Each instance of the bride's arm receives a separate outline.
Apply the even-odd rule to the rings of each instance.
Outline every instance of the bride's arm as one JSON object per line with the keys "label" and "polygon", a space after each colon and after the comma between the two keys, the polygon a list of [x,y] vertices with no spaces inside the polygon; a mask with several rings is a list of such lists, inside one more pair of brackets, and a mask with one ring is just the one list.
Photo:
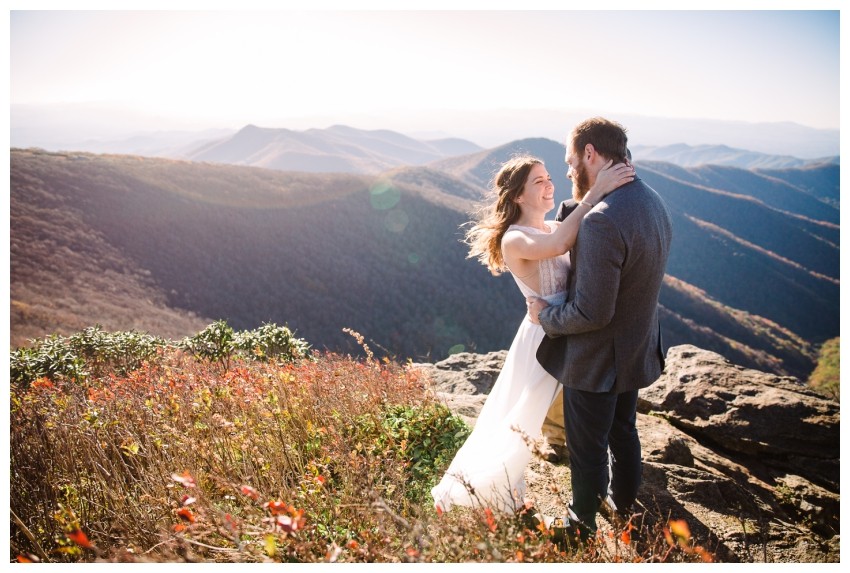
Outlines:
{"label": "bride's arm", "polygon": [[634,168],[625,162],[613,166],[613,161],[609,161],[604,168],[600,170],[592,187],[574,210],[560,224],[556,231],[552,234],[558,250],[552,256],[564,253],[571,249],[575,243],[582,218],[598,203],[614,190],[624,184],[634,180]]}
{"label": "bride's arm", "polygon": [[538,260],[559,255],[569,251],[574,245],[582,218],[600,201],[613,190],[634,179],[634,170],[632,166],[625,163],[614,165],[611,160],[598,174],[594,184],[583,199],[567,218],[562,221],[554,231],[548,234],[530,234],[517,230],[509,231],[504,235],[502,244],[503,252],[509,252],[515,257],[528,260]]}

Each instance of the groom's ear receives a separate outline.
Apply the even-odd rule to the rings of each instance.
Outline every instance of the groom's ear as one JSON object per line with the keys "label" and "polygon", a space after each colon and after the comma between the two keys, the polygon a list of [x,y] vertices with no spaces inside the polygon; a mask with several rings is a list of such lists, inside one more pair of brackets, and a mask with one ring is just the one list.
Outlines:
{"label": "groom's ear", "polygon": [[598,166],[601,168],[607,163],[608,159],[599,153],[591,143],[585,145],[583,157],[587,166]]}

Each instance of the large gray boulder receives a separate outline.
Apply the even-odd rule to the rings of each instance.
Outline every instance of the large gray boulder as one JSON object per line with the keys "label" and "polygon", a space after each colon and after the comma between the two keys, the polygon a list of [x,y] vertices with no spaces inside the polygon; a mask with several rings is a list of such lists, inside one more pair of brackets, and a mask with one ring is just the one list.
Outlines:
{"label": "large gray boulder", "polygon": [[424,363],[415,365],[428,374],[433,383],[433,389],[441,400],[456,414],[472,426],[498,376],[506,357],[507,351],[498,351],[485,354],[478,354],[465,352],[454,354],[435,364]]}
{"label": "large gray boulder", "polygon": [[840,411],[838,403],[814,392],[794,378],[778,376],[734,365],[720,355],[688,345],[672,347],[668,353],[668,366],[657,382],[640,392],[639,410],[645,413],[654,412],[664,416],[675,426],[718,449],[756,458],[765,463],[792,471],[826,487],[839,489],[839,469]]}

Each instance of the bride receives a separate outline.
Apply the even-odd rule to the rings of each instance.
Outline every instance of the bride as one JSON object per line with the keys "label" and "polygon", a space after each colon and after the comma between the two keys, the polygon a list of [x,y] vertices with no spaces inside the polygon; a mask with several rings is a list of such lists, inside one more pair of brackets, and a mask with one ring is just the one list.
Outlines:
{"label": "bride", "polygon": [[[525,491],[524,470],[531,458],[531,441],[539,439],[544,418],[559,389],[558,382],[541,367],[536,359],[536,351],[545,333],[541,326],[533,324],[526,315],[519,327],[500,373],[476,421],[473,431],[456,455],[439,484],[431,490],[437,511],[447,511],[454,505],[488,507],[511,513],[523,508]],[[600,172],[594,185],[570,215],[561,223],[545,220],[545,215],[554,208],[554,186],[542,160],[522,154],[503,164],[494,180],[495,200],[483,209],[479,219],[466,235],[470,258],[476,258],[495,275],[509,270],[523,295],[545,298],[550,304],[561,304],[566,298],[568,273],[570,268],[569,251],[575,242],[582,217],[598,202],[614,189],[634,179],[634,168],[626,164],[608,165]]]}

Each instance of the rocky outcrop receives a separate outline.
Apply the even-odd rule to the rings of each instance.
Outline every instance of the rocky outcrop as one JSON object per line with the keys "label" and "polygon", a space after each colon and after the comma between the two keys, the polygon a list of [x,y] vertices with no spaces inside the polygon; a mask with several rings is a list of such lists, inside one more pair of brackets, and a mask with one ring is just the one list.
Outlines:
{"label": "rocky outcrop", "polygon": [[671,365],[653,385],[641,391],[639,409],[645,413],[655,412],[666,417],[674,426],[718,449],[747,456],[801,475],[814,482],[837,491],[839,483],[839,404],[810,390],[795,378],[777,376],[736,366],[717,354],[691,346],[678,346],[670,350],[668,355]]}
{"label": "rocky outcrop", "polygon": [[[840,560],[839,531],[839,404],[812,391],[795,379],[738,367],[717,354],[687,345],[669,349],[666,369],[658,381],[640,392],[638,423],[644,459],[644,480],[638,502],[647,514],[662,519],[685,519],[696,541],[713,552],[717,560],[727,562],[832,562]],[[456,412],[473,422],[493,384],[506,354],[501,352],[482,355],[458,354],[436,364],[417,365],[429,374],[435,392]],[[568,489],[568,466],[558,467],[541,460],[529,467],[526,478],[542,509],[563,513],[563,498],[551,498],[552,484]]]}
{"label": "rocky outcrop", "polygon": [[430,374],[434,390],[442,401],[446,403],[453,412],[466,420],[472,426],[496,380],[506,357],[507,351],[499,351],[485,354],[457,353],[435,364],[417,364],[416,366]]}

